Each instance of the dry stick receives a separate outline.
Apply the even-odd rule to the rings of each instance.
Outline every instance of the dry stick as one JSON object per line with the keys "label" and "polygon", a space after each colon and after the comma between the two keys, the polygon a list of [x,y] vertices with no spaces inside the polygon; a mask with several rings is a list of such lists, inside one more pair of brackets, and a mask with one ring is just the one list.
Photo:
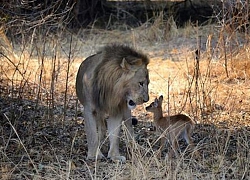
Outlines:
{"label": "dry stick", "polygon": [[23,45],[20,54],[21,52],[21,55],[19,59],[20,59],[18,65],[20,64],[22,65],[21,69],[23,70],[23,77],[21,81],[20,79],[19,90],[19,95],[21,95],[23,93],[25,85],[28,83],[28,80],[31,75],[31,72],[29,73],[28,78],[24,78],[24,76],[27,72],[27,70],[29,67],[30,58],[26,59],[22,58],[23,53],[24,55],[25,48],[27,44],[27,42],[24,43],[23,41]]}
{"label": "dry stick", "polygon": [[[194,67],[195,65],[194,73],[190,82],[189,83],[188,91],[187,95],[188,94],[184,104],[185,105],[187,101],[188,96],[189,97],[189,101],[193,115],[194,113],[197,118],[198,114],[198,100],[199,84],[198,79],[199,81],[199,62],[200,58],[201,40],[201,36],[198,35],[198,28],[197,30],[197,48],[195,52]],[[195,107],[193,107],[192,102],[191,92],[193,83],[195,84]],[[187,60],[186,58],[186,63],[188,66]],[[198,21],[197,23],[197,28],[198,26]]]}
{"label": "dry stick", "polygon": [[199,65],[200,57],[201,41],[201,36],[198,36],[197,43],[197,50],[195,52],[195,61],[196,59],[195,63],[196,61],[195,66],[195,87],[196,103],[196,116],[198,116],[198,110],[197,106],[198,108],[199,94]]}
{"label": "dry stick", "polygon": [[51,104],[52,108],[49,109],[51,109],[49,114],[50,118],[52,121],[53,123],[54,119],[53,113],[52,113],[55,106],[54,101],[54,95],[55,85],[55,81],[56,75],[55,77],[56,72],[55,67],[56,67],[56,63],[57,55],[56,57],[57,49],[57,41],[56,44],[54,54],[54,58],[52,60],[52,65],[53,69],[52,72],[51,87],[51,92],[50,90],[51,96],[51,102],[52,100]]}
{"label": "dry stick", "polygon": [[249,2],[250,4],[249,0],[247,0],[245,3],[246,11],[247,11],[245,15],[244,25],[245,35],[245,39],[247,39],[247,44],[249,41],[249,28],[247,27],[249,23]]}
{"label": "dry stick", "polygon": [[39,99],[40,95],[41,87],[40,89],[41,86],[43,73],[44,67],[44,63],[45,49],[45,40],[43,43],[43,52],[41,58],[41,66],[39,78],[39,83],[37,95],[36,104],[35,110],[37,110],[38,106]]}
{"label": "dry stick", "polygon": [[[211,88],[211,77],[210,79],[211,73],[211,58],[208,58],[208,63],[205,74],[204,76],[200,77],[200,81],[202,96],[202,108],[210,106],[208,107],[211,107],[211,100],[210,98],[209,100],[209,95],[211,94],[213,88]],[[208,103],[208,99],[209,101],[209,105]],[[207,88],[209,87],[210,89]]]}
{"label": "dry stick", "polygon": [[75,101],[75,120],[77,120],[77,116],[78,108],[78,98],[76,98]]}
{"label": "dry stick", "polygon": [[[24,88],[26,84],[28,84],[29,81],[28,81],[32,74],[32,72],[30,72],[30,73],[26,75],[27,71],[29,68],[29,66],[31,58],[29,57],[28,59],[24,58],[26,59],[23,59],[23,61],[27,61],[26,66],[25,68],[24,64],[25,66],[25,62],[23,62],[23,64],[24,68],[23,66],[24,71],[22,76],[23,76],[22,82],[23,82],[22,88]],[[25,47],[23,47],[23,49],[21,53],[22,54],[24,54]],[[25,74],[26,76],[25,77],[27,78],[24,78],[24,76]]]}
{"label": "dry stick", "polygon": [[225,70],[227,78],[229,77],[228,68],[228,64],[227,66],[228,62],[227,57],[226,47],[226,43],[225,38],[222,34],[223,47],[224,51],[224,62]]}
{"label": "dry stick", "polygon": [[[188,79],[188,84],[187,93],[184,93],[183,98],[185,98],[184,101],[182,108],[181,107],[182,111],[183,111],[187,103],[187,102],[189,98],[189,105],[190,103],[192,113],[194,114],[193,109],[194,109],[192,104],[191,91],[192,85],[194,81],[194,75],[193,75],[191,80],[191,82],[189,77]],[[190,73],[190,72],[189,70],[187,58],[186,57],[187,72],[188,70],[187,75],[187,77]],[[187,94],[186,96],[184,95]]]}
{"label": "dry stick", "polygon": [[21,139],[20,138],[18,133],[17,132],[15,128],[12,124],[8,117],[5,113],[3,113],[6,119],[8,120],[9,124],[15,133],[18,139],[25,151],[28,157],[28,158],[33,166],[37,174],[38,174],[38,170],[35,165],[28,152]]}
{"label": "dry stick", "polygon": [[225,1],[223,1],[222,6],[222,13],[223,17],[222,24],[223,22],[222,27],[222,29],[220,34],[222,37],[223,47],[224,53],[224,57],[225,65],[224,63],[225,69],[225,70],[227,78],[229,77],[228,73],[227,60],[226,44],[225,38],[223,34],[225,28],[226,26],[225,21],[224,17],[225,19],[225,7],[226,9],[225,5]]}
{"label": "dry stick", "polygon": [[[11,80],[11,89],[12,93],[11,94],[11,98],[14,98],[14,94],[15,90],[14,85],[14,81],[15,79],[14,78],[17,71],[17,69],[15,69],[12,75]],[[16,67],[20,66],[18,65],[20,64],[16,65]],[[18,74],[17,73],[17,75],[18,75]]]}
{"label": "dry stick", "polygon": [[67,180],[70,179],[70,174],[72,170],[72,162],[73,164],[72,160],[73,146],[74,148],[75,141],[78,131],[77,129],[75,132],[75,134],[72,141],[71,145],[70,154],[70,159],[67,161],[68,167],[66,171],[66,178]]}
{"label": "dry stick", "polygon": [[168,77],[168,84],[167,91],[168,95],[167,93],[168,101],[168,108],[167,113],[168,111],[168,116],[170,116],[170,77]]}
{"label": "dry stick", "polygon": [[63,121],[65,121],[66,114],[67,104],[67,97],[68,85],[69,73],[70,65],[72,50],[72,33],[71,35],[70,42],[69,46],[70,45],[69,49],[68,60],[67,66],[66,79],[66,83],[65,87],[66,85],[65,89],[66,87],[65,91],[64,106],[64,114]]}

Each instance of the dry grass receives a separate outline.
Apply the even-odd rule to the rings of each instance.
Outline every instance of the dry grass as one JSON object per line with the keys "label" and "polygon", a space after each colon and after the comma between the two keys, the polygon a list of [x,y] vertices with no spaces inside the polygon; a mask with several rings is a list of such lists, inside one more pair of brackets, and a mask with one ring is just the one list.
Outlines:
{"label": "dry grass", "polygon": [[[84,30],[75,35],[64,32],[47,38],[37,33],[35,39],[24,37],[27,43],[15,45],[14,50],[2,33],[1,47],[5,47],[0,57],[0,116],[1,120],[0,133],[0,179],[172,179],[250,179],[250,157],[249,150],[250,142],[249,83],[250,67],[249,46],[245,45],[228,54],[228,77],[225,71],[225,61],[214,52],[209,51],[202,46],[198,72],[194,52],[197,47],[198,35],[202,35],[202,42],[205,44],[209,36],[214,33],[212,45],[215,50],[217,44],[215,28],[213,25],[198,28],[190,24],[184,29],[176,29],[172,21],[168,23],[172,29],[167,33],[161,28],[162,20],[161,18],[152,25],[146,25],[130,31],[122,32],[118,31]],[[186,144],[181,141],[180,145],[181,157],[171,160],[164,157],[160,159],[156,158],[159,144],[158,137],[152,127],[152,117],[145,112],[144,106],[139,106],[133,113],[141,121],[135,128],[136,135],[135,142],[129,145],[126,144],[126,129],[122,132],[121,151],[130,158],[127,163],[121,164],[107,161],[89,162],[85,160],[87,147],[81,110],[81,105],[77,104],[74,90],[75,76],[80,62],[86,57],[94,53],[99,47],[111,42],[117,42],[129,44],[139,48],[149,54],[151,61],[149,65],[150,75],[150,101],[160,94],[164,95],[166,113],[173,114],[184,111],[197,120],[193,136],[196,150],[200,152],[201,157],[195,157],[192,153],[184,151]],[[103,146],[107,148],[108,141]],[[130,154],[126,153],[129,148]],[[219,53],[223,54],[222,49]]]}

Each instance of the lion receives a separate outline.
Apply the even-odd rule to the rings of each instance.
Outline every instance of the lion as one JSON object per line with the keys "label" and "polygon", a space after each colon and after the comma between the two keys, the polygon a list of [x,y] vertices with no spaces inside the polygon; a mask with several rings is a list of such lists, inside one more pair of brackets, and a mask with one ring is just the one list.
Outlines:
{"label": "lion", "polygon": [[78,71],[76,79],[76,93],[80,102],[84,107],[84,116],[85,128],[87,139],[88,148],[87,157],[88,160],[101,159],[105,157],[99,148],[105,137],[107,130],[110,143],[109,147],[108,156],[111,160],[118,160],[124,162],[126,161],[125,156],[120,155],[119,148],[119,135],[123,121],[131,139],[133,138],[133,132],[131,116],[131,110],[137,106],[146,102],[149,100],[148,88],[149,80],[149,75],[147,67],[149,59],[146,55],[128,46],[115,44],[117,45],[107,45],[97,53],[85,59],[81,64]]}

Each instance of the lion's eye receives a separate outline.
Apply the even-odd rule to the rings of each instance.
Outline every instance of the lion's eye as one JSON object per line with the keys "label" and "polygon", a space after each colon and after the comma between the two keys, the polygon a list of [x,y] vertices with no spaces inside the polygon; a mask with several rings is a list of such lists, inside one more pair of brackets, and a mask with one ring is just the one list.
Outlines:
{"label": "lion's eye", "polygon": [[139,82],[139,86],[143,86],[144,83],[143,82]]}

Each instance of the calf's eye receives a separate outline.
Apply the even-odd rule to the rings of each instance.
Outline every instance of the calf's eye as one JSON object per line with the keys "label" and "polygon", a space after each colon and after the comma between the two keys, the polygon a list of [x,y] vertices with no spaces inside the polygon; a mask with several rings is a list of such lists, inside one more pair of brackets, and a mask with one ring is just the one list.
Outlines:
{"label": "calf's eye", "polygon": [[143,86],[144,83],[143,82],[139,82],[139,86]]}

